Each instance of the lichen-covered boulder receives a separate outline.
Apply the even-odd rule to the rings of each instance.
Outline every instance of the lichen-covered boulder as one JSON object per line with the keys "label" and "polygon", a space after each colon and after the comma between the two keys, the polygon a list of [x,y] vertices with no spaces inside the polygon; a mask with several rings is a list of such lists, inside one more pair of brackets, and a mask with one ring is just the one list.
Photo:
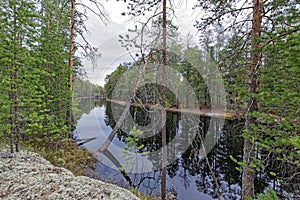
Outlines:
{"label": "lichen-covered boulder", "polygon": [[83,176],[75,176],[69,171],[63,168],[53,166],[52,164],[39,155],[35,153],[27,151],[22,151],[13,155],[12,155],[2,150],[0,152],[0,199],[65,199],[96,199],[119,200],[138,200],[138,198],[129,191],[117,186]]}

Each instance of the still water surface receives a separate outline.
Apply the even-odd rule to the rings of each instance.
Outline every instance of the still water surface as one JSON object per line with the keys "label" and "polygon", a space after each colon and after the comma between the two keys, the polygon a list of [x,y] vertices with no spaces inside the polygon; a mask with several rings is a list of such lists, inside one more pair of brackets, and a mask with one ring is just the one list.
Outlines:
{"label": "still water surface", "polygon": [[[240,131],[243,126],[243,122],[196,116],[188,116],[178,113],[167,113],[166,125],[167,127],[167,140],[170,145],[168,152],[169,165],[167,167],[167,192],[175,195],[178,199],[187,200],[191,199],[208,200],[217,198],[216,188],[210,171],[204,157],[203,147],[201,141],[205,144],[208,160],[214,172],[220,186],[220,190],[222,199],[240,199],[241,174],[236,168],[240,167],[230,159],[230,154],[240,162],[242,158],[242,140],[240,136]],[[135,148],[129,145],[131,136],[129,133],[132,127],[125,122],[120,130],[114,138],[108,149],[110,153],[109,156],[98,153],[95,154],[98,160],[94,173],[90,175],[95,176],[107,182],[111,182],[126,188],[133,186],[144,194],[154,196],[160,196],[160,191],[161,171],[153,166],[160,166],[161,135],[156,123],[154,127],[149,129],[150,120],[154,118],[149,117],[149,112],[140,108],[131,108],[129,118],[131,117],[135,125],[144,131],[150,137],[144,137],[135,141],[139,148]],[[81,100],[79,107],[82,115],[77,122],[77,127],[74,133],[75,137],[83,139],[95,137],[96,139],[89,142],[84,145],[89,151],[95,153],[99,147],[103,144],[115,125],[118,118],[117,110],[122,111],[125,107],[107,102],[96,102],[93,100]],[[269,186],[275,186],[277,182],[264,174],[260,174],[257,178],[256,192],[262,192]],[[127,170],[128,174],[119,170],[120,166]],[[153,128],[159,131],[153,133]],[[132,164],[138,159],[138,164]],[[125,148],[129,153],[125,154]],[[191,137],[193,130],[195,134]]]}

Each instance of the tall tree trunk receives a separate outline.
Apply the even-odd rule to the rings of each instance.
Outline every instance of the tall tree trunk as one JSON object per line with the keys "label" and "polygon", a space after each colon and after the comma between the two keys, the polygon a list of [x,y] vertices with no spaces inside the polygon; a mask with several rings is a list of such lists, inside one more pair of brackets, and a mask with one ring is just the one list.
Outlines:
{"label": "tall tree trunk", "polygon": [[[263,0],[253,0],[254,8],[253,12],[252,27],[251,50],[251,63],[249,77],[249,84],[248,91],[250,95],[255,93],[258,85],[258,70],[260,65],[261,55],[259,52],[260,44],[260,39],[262,16]],[[244,149],[243,160],[244,162],[242,178],[242,199],[244,200],[248,197],[254,197],[254,178],[255,174],[254,169],[251,168],[250,165],[253,160],[255,148],[254,142],[247,138],[244,138]],[[246,117],[245,128],[251,131],[251,124],[255,124],[255,118],[248,115],[257,110],[257,99],[250,96],[248,100],[247,116]]]}
{"label": "tall tree trunk", "polygon": [[[51,69],[50,63],[51,59],[51,55],[50,48],[51,50],[50,41],[51,41],[50,38],[52,23],[52,16],[48,17],[49,21],[46,22],[47,29],[46,36],[47,40],[46,53],[45,57],[46,59],[45,71],[47,72],[45,83],[47,94],[45,97],[45,104],[46,108],[50,108],[51,106],[49,102],[50,100],[51,81],[50,80],[50,67]],[[51,139],[51,134],[49,130],[47,130],[48,147],[50,147]],[[45,112],[47,113],[46,114],[50,116],[51,115],[50,110]],[[49,123],[48,121],[44,123]]]}
{"label": "tall tree trunk", "polygon": [[69,68],[70,72],[69,77],[69,86],[71,93],[73,89],[73,82],[72,84],[73,74],[73,64],[74,46],[74,42],[75,24],[75,0],[72,0],[71,3],[72,3],[71,8],[71,16],[70,21],[71,19],[70,30],[70,41],[69,58]]}
{"label": "tall tree trunk", "polygon": [[70,22],[71,20],[70,29],[70,40],[69,59],[69,84],[70,94],[69,99],[67,103],[67,125],[69,128],[70,133],[71,133],[72,125],[72,117],[71,108],[72,100],[73,82],[73,67],[74,63],[73,60],[74,56],[74,52],[75,28],[75,0],[71,0],[71,11]]}
{"label": "tall tree trunk", "polygon": [[13,25],[14,29],[13,38],[13,50],[12,67],[12,71],[10,75],[11,83],[11,92],[10,99],[12,104],[10,110],[10,116],[11,132],[10,143],[11,149],[11,153],[15,152],[14,151],[13,149],[14,143],[14,135],[18,136],[17,137],[16,146],[16,152],[20,152],[20,143],[21,137],[19,125],[19,111],[18,90],[18,81],[17,83],[18,75],[17,52],[19,43],[18,43],[17,24],[17,10],[16,5],[13,5]]}
{"label": "tall tree trunk", "polygon": [[166,51],[166,21],[167,23],[166,14],[166,0],[163,0],[163,10],[162,27],[163,31],[162,40],[162,77],[162,89],[161,93],[162,97],[162,162],[161,183],[161,199],[164,200],[166,197],[166,169],[167,159],[166,130],[166,113],[165,109],[166,105],[166,84],[165,80],[166,66],[167,62],[166,61],[167,52]]}

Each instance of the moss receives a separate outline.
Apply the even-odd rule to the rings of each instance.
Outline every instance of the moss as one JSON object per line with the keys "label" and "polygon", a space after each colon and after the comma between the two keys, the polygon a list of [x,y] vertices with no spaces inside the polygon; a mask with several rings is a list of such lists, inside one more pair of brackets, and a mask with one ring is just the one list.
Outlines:
{"label": "moss", "polygon": [[37,153],[41,155],[50,162],[54,165],[59,167],[63,167],[69,170],[76,175],[83,175],[90,176],[90,169],[94,167],[96,160],[86,149],[81,149],[73,142],[69,140],[62,140],[64,141],[57,140],[54,145],[50,145],[46,143],[37,143],[23,144],[23,148]]}

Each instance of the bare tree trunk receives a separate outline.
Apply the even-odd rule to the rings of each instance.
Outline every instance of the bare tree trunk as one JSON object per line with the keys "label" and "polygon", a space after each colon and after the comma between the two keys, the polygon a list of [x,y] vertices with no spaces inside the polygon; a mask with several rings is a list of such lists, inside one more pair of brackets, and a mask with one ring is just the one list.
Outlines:
{"label": "bare tree trunk", "polygon": [[166,137],[166,110],[165,112],[166,104],[166,84],[165,80],[166,68],[166,63],[167,65],[166,58],[167,54],[166,47],[166,25],[167,21],[166,14],[166,0],[163,0],[163,10],[162,27],[163,31],[162,40],[162,77],[162,89],[161,93],[162,97],[162,162],[161,183],[161,200],[165,200],[166,196],[166,175],[167,155],[167,147],[166,142],[167,144]]}
{"label": "bare tree trunk", "polygon": [[[251,63],[249,77],[249,84],[248,91],[250,95],[255,93],[258,85],[258,70],[260,65],[261,55],[258,51],[260,47],[260,42],[259,42],[261,30],[261,26],[263,5],[263,0],[253,0],[254,5],[252,27],[251,50]],[[248,197],[254,198],[254,178],[255,174],[254,169],[251,168],[250,165],[253,160],[255,147],[254,142],[247,138],[244,138],[244,149],[243,160],[244,162],[242,178],[242,199],[244,200]],[[248,102],[247,114],[246,118],[245,127],[247,130],[251,130],[251,124],[255,124],[255,118],[248,115],[257,110],[257,99],[253,97],[249,97]]]}

